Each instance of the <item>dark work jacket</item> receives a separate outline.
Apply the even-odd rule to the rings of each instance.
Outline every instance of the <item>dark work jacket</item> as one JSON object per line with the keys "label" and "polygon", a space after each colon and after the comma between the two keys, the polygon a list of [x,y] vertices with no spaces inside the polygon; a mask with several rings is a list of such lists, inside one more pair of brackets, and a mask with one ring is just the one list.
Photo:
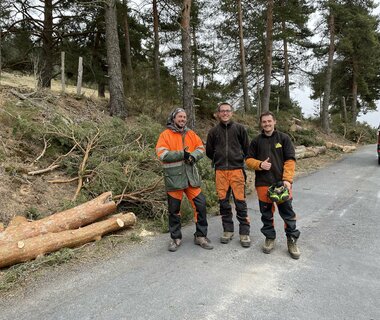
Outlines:
{"label": "dark work jacket", "polygon": [[221,122],[210,130],[207,137],[206,148],[206,156],[211,159],[215,168],[221,170],[228,170],[244,168],[244,161],[248,151],[249,141],[246,129],[240,124],[230,121],[227,125]]}
{"label": "dark work jacket", "polygon": [[285,160],[295,160],[295,150],[290,138],[288,135],[279,131],[275,130],[271,136],[264,135],[264,131],[253,139],[249,147],[247,159],[252,158],[262,161],[264,161],[269,157],[272,165],[270,170],[255,170],[255,186],[268,186],[278,181],[282,180]]}

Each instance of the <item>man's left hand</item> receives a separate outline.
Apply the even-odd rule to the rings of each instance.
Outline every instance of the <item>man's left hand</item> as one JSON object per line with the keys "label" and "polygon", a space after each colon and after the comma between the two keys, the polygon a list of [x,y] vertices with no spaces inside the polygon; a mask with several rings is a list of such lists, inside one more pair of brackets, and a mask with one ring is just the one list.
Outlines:
{"label": "man's left hand", "polygon": [[291,183],[289,181],[285,181],[284,179],[283,183],[285,187],[286,186],[289,191],[291,188]]}

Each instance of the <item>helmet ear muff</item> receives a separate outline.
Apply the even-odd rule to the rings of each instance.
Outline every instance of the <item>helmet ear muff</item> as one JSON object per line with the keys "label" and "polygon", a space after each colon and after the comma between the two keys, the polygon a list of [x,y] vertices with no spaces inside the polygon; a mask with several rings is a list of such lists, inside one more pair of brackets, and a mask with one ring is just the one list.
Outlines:
{"label": "helmet ear muff", "polygon": [[273,184],[268,188],[268,192],[267,194],[270,200],[277,203],[285,202],[285,201],[289,200],[290,196],[290,194],[288,189],[282,182],[278,182]]}

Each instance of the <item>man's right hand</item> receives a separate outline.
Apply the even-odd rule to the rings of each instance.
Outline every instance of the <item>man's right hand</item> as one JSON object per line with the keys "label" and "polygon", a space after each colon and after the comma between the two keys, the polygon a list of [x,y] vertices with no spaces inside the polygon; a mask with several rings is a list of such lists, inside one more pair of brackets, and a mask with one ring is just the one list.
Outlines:
{"label": "man's right hand", "polygon": [[271,164],[269,156],[266,160],[262,161],[260,165],[261,169],[266,170],[270,170],[271,168]]}
{"label": "man's right hand", "polygon": [[183,150],[184,154],[184,160],[189,160],[191,153],[187,151],[188,147],[187,147]]}

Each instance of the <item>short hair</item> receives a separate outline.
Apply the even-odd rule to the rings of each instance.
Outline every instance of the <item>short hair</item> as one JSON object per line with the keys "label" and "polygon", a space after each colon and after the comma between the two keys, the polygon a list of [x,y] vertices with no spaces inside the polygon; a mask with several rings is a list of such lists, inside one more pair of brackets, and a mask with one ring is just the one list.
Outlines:
{"label": "short hair", "polygon": [[260,123],[262,121],[262,117],[267,116],[272,116],[273,120],[276,120],[276,118],[273,112],[269,111],[267,111],[262,113],[261,114],[259,119]]}
{"label": "short hair", "polygon": [[217,107],[217,112],[221,111],[220,110],[220,107],[223,105],[228,105],[231,109],[232,112],[232,108],[233,109],[231,104],[227,102],[222,102],[218,104]]}

